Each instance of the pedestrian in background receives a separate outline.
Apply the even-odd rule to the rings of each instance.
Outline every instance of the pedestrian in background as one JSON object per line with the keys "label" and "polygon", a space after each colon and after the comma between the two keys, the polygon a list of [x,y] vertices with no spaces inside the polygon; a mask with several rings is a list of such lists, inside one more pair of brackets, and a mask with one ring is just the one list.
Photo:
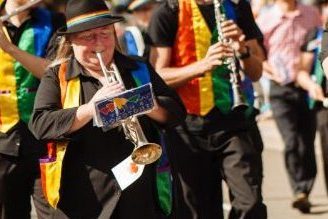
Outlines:
{"label": "pedestrian in background", "polygon": [[276,0],[273,6],[269,8],[258,16],[257,22],[264,36],[264,44],[267,51],[267,59],[263,64],[263,69],[267,77],[271,80],[270,87],[270,103],[273,111],[273,115],[283,139],[285,146],[284,157],[285,155],[285,164],[294,196],[292,206],[304,213],[309,213],[311,205],[308,198],[312,188],[316,174],[316,167],[314,149],[315,127],[315,114],[307,107],[307,93],[295,82],[300,69],[301,50],[301,46],[305,41],[306,34],[314,28],[321,26],[320,14],[317,9],[312,6],[306,6],[294,0]]}

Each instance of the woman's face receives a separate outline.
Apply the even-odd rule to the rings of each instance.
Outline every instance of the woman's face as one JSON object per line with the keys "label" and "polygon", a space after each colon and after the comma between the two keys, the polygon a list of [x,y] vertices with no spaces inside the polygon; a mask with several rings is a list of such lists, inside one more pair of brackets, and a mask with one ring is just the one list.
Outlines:
{"label": "woman's face", "polygon": [[74,34],[70,35],[69,38],[70,42],[71,42],[74,54],[75,57],[80,64],[89,71],[94,71],[98,72],[101,71],[100,63],[96,55],[96,52],[101,52],[104,63],[107,65],[111,62],[114,53],[115,45],[115,30],[113,25],[109,25],[107,26],[101,27]]}

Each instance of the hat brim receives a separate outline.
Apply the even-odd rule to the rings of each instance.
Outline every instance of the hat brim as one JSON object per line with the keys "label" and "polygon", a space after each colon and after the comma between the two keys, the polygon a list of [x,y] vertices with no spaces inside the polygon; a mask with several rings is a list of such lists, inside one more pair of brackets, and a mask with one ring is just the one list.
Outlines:
{"label": "hat brim", "polygon": [[85,22],[77,25],[72,26],[68,28],[65,26],[58,29],[57,32],[58,35],[64,35],[76,33],[86,31],[92,29],[109,25],[119,22],[124,20],[124,18],[120,16],[112,16],[108,17],[104,17],[88,21]]}

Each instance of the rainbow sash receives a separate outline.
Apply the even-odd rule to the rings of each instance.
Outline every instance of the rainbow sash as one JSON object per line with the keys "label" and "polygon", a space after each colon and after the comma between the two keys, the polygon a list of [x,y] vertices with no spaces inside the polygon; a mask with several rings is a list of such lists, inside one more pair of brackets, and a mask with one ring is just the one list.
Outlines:
{"label": "rainbow sash", "polygon": [[[56,208],[60,197],[59,193],[61,177],[62,168],[62,164],[66,150],[67,146],[69,143],[67,140],[62,142],[50,142],[47,144],[48,148],[48,156],[44,158],[40,159],[41,180],[43,192],[46,199],[53,208]],[[69,81],[65,81],[65,77],[67,66],[66,62],[60,66],[58,77],[60,82],[61,100],[62,105],[63,109],[71,108],[79,106],[80,86],[80,82],[78,77],[75,78]]]}
{"label": "rainbow sash", "polygon": [[[217,42],[217,31],[216,29],[212,35],[195,1],[193,0],[179,0],[179,13],[178,30],[176,36],[175,45],[173,48],[171,66],[181,67],[203,59],[206,55],[208,49],[212,43]],[[216,106],[222,113],[230,113],[233,101],[232,89],[229,76],[229,70],[224,66],[219,66],[212,72],[206,72],[203,77],[194,78],[181,87],[177,88],[177,90],[187,110],[188,114],[200,115],[203,116]],[[242,83],[241,88],[250,106],[253,106],[253,90],[251,82],[246,76]],[[234,9],[231,2],[228,0],[224,0],[224,6],[226,10],[226,15],[231,19],[235,19]]]}
{"label": "rainbow sash", "polygon": [[[33,108],[35,96],[39,81],[18,62],[11,56],[0,49],[0,61],[1,59],[0,71],[0,132],[5,133],[7,132],[21,120],[26,123],[28,123]],[[27,24],[24,29],[17,46],[21,49],[31,54],[42,57],[52,33],[52,25],[50,12],[40,9],[35,10],[36,17],[41,18],[32,23]],[[4,29],[8,39],[10,39],[6,30]]]}

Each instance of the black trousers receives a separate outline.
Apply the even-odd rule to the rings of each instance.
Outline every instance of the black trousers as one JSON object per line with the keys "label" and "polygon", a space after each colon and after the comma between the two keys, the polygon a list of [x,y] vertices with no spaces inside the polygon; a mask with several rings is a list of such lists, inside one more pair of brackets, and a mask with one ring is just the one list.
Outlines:
{"label": "black trousers", "polygon": [[30,219],[31,203],[31,195],[33,199],[36,210],[39,219],[46,219],[50,217],[50,208],[45,200],[42,192],[39,169],[38,160],[36,157],[30,156],[24,156],[16,157],[0,154],[0,219]]}
{"label": "black trousers", "polygon": [[168,135],[169,145],[175,145],[168,150],[173,173],[177,186],[175,197],[176,218],[191,219],[197,218],[204,219],[214,219],[223,218],[221,182],[223,178],[228,185],[230,192],[232,207],[229,218],[251,218],[262,219],[267,218],[266,208],[262,201],[261,187],[262,181],[262,165],[261,154],[263,146],[260,134],[255,123],[250,129],[230,132],[222,131],[207,135],[203,135],[192,133],[185,127],[177,127],[175,134],[172,130]]}
{"label": "black trousers", "polygon": [[324,174],[326,187],[326,191],[328,195],[328,110],[325,108],[320,108],[317,112],[317,127],[320,134],[321,147],[322,151],[322,155]]}
{"label": "black trousers", "polygon": [[292,85],[284,86],[280,86],[272,82],[271,85],[270,96],[270,100],[272,107],[273,115],[284,142],[285,146],[284,157],[285,155],[285,162],[291,186],[293,190],[294,194],[301,193],[309,194],[313,186],[317,170],[316,165],[314,149],[315,129],[315,116],[314,112],[309,110],[306,100],[306,92]]}

